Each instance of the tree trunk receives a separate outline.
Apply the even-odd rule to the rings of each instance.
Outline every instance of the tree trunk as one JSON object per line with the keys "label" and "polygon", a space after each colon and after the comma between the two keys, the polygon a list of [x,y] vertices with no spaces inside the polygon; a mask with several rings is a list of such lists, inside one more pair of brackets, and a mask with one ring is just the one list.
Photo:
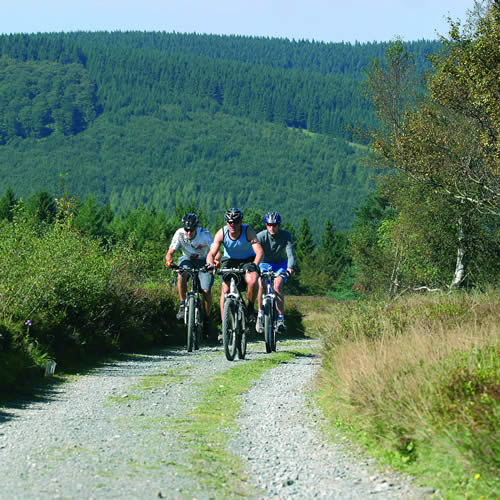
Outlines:
{"label": "tree trunk", "polygon": [[399,278],[399,272],[401,260],[399,254],[399,246],[396,250],[395,258],[391,278],[390,285],[388,293],[391,299],[397,292],[399,287],[398,276]]}
{"label": "tree trunk", "polygon": [[461,283],[464,278],[465,273],[464,258],[465,251],[464,248],[464,239],[463,220],[460,216],[458,223],[458,244],[456,264],[455,272],[454,277],[451,284],[450,283],[450,288],[457,287]]}

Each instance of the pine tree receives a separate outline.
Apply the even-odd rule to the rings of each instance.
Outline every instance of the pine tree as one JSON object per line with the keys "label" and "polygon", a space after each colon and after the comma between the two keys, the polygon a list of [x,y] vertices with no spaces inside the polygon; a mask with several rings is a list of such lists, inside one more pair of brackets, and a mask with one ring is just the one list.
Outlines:
{"label": "pine tree", "polygon": [[17,203],[14,192],[11,187],[8,187],[3,195],[0,199],[0,220],[5,219],[12,221],[13,215],[12,211],[14,207]]}
{"label": "pine tree", "polygon": [[307,259],[310,259],[314,252],[315,246],[313,238],[308,219],[304,217],[301,222],[299,230],[299,234],[296,245],[296,249],[297,259],[300,267]]}
{"label": "pine tree", "polygon": [[54,222],[57,212],[57,207],[54,199],[47,191],[41,191],[34,195],[28,200],[27,205],[28,212],[32,214],[38,221],[48,223],[50,224]]}

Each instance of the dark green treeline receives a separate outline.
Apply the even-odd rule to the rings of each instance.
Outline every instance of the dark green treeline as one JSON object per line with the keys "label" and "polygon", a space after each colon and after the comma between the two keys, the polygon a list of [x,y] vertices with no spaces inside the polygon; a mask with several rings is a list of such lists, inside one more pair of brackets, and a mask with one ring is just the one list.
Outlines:
{"label": "dark green treeline", "polygon": [[[374,124],[370,108],[359,92],[359,82],[364,78],[363,71],[372,58],[381,57],[386,47],[384,43],[360,44],[337,44],[261,38],[170,34],[166,33],[114,32],[89,33],[81,32],[65,34],[7,35],[0,37],[0,54],[18,61],[50,61],[65,65],[78,64],[85,68],[97,84],[99,98],[105,111],[115,112],[123,108],[134,114],[158,112],[159,105],[184,103],[193,109],[216,106],[227,113],[259,120],[285,124],[348,139],[353,139],[346,126],[353,123]],[[438,42],[411,42],[410,47],[422,68],[426,67],[425,57],[439,47]]]}

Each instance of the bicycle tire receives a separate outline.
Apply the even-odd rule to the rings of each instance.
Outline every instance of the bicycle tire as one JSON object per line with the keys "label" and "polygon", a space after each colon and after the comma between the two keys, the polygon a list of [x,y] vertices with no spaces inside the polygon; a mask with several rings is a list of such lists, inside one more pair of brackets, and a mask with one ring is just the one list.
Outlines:
{"label": "bicycle tire", "polygon": [[194,345],[194,349],[197,350],[200,348],[201,340],[201,333],[202,329],[201,318],[202,311],[201,310],[201,305],[198,297],[195,302],[196,303],[195,314],[195,330]]}
{"label": "bicycle tire", "polygon": [[192,352],[195,342],[196,331],[195,318],[195,299],[193,296],[189,296],[186,305],[187,309],[187,351]]}
{"label": "bicycle tire", "polygon": [[277,331],[276,324],[278,313],[277,314],[276,302],[273,302],[273,311],[271,325],[272,323],[272,331],[271,338],[272,340],[271,345],[272,351],[276,352],[276,335]]}
{"label": "bicycle tire", "polygon": [[[239,359],[245,359],[247,349],[247,345],[246,330],[243,326],[241,322],[238,323],[237,340],[237,350]],[[239,311],[240,314],[244,314],[243,308],[240,304]]]}
{"label": "bicycle tire", "polygon": [[266,350],[267,353],[271,353],[273,349],[273,341],[272,343],[273,335],[273,326],[272,309],[272,305],[270,300],[266,300],[264,303],[264,334]]}
{"label": "bicycle tire", "polygon": [[224,305],[222,326],[222,330],[224,349],[227,360],[233,361],[236,353],[237,347],[238,321],[236,303],[230,299],[225,301]]}

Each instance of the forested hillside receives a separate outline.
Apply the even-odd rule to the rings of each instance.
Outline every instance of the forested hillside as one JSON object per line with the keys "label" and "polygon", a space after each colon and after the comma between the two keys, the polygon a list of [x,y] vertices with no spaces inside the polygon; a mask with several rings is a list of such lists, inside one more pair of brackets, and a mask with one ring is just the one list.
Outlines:
{"label": "forested hillside", "polygon": [[[314,229],[323,228],[325,220],[332,219],[338,228],[350,227],[354,210],[373,188],[368,172],[359,166],[362,147],[348,143],[357,140],[350,126],[373,126],[377,122],[368,101],[364,99],[359,87],[370,59],[384,52],[386,44],[337,44],[248,37],[164,33],[80,32],[0,36],[0,192],[11,186],[19,196],[43,189],[54,192],[62,172],[72,193],[84,198],[91,193],[100,203],[110,203],[113,210],[123,211],[142,205],[170,211],[181,201],[195,201],[210,215],[231,205],[260,209],[277,208],[294,224],[308,216]],[[439,43],[422,41],[407,44],[421,72],[427,67],[426,55],[439,49]]]}

